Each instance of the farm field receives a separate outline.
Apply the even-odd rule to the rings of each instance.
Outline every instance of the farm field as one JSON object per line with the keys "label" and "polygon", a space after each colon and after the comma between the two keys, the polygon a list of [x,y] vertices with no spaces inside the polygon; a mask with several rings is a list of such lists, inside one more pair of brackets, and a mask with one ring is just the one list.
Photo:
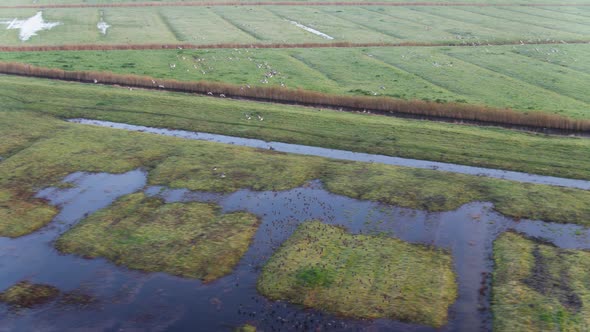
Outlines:
{"label": "farm field", "polygon": [[[483,128],[475,126],[463,126],[379,116],[371,116],[310,108],[231,100],[174,93],[134,90],[51,81],[40,79],[6,77],[0,77],[4,110],[16,112],[26,110],[63,118],[89,118],[142,125],[213,133],[356,151],[418,159],[432,160],[558,176],[586,179],[590,176],[590,160],[586,159],[590,143],[587,139],[560,137],[548,137],[495,128]],[[264,121],[248,119],[247,114],[263,115]],[[520,153],[524,149],[533,152],[529,154]],[[10,149],[5,148],[6,153],[11,154]]]}
{"label": "farm field", "polygon": [[[543,8],[524,7],[513,10],[509,8],[437,7],[434,11],[431,7],[327,6],[247,6],[171,7],[44,9],[42,13],[44,21],[62,23],[46,31],[38,32],[43,37],[27,40],[27,45],[99,44],[160,43],[172,44],[185,42],[197,44],[242,43],[289,43],[356,42],[395,43],[403,42],[445,44],[476,44],[519,42],[532,43],[546,41],[590,41],[590,29],[586,23],[590,8],[582,7],[579,13],[561,13],[562,7],[552,7],[549,12]],[[24,20],[37,14],[40,9],[1,9],[0,21],[7,25],[14,19]],[[23,45],[17,29],[0,29],[0,45]],[[539,21],[539,15],[566,16],[568,21],[545,17],[541,20],[549,22],[543,25],[532,23]],[[103,34],[96,26],[101,20],[110,26]],[[293,22],[315,30],[307,31]],[[502,24],[493,24],[497,20],[502,20]]]}
{"label": "farm field", "polygon": [[257,2],[101,0],[5,0],[0,8],[0,331],[216,331],[586,331],[590,325],[587,258],[590,245],[590,9],[586,1],[442,0],[436,3],[411,0],[316,2],[310,0]]}
{"label": "farm field", "polygon": [[0,53],[0,61],[10,61],[68,70],[89,70],[144,75],[190,81],[204,80],[254,86],[280,86],[347,95],[385,96],[410,100],[418,99],[440,102],[454,102],[511,108],[526,112],[539,110],[575,118],[590,118],[590,98],[586,92],[586,83],[590,81],[590,45],[520,45],[485,47],[422,47],[298,49],[225,49],[126,51],[78,51]]}

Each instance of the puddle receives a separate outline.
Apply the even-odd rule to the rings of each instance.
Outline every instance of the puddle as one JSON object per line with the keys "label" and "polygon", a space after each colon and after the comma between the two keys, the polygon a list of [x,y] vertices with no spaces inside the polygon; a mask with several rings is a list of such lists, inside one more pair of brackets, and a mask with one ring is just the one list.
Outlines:
{"label": "puddle", "polygon": [[19,39],[22,41],[27,41],[32,37],[37,35],[37,32],[44,30],[49,30],[61,24],[60,22],[45,22],[43,19],[41,10],[33,16],[27,19],[23,20],[19,20],[16,18],[10,21],[4,21],[0,23],[6,24],[8,30],[13,29],[19,29]]}
{"label": "puddle", "polygon": [[387,156],[308,146],[276,142],[268,142],[260,140],[197,132],[148,127],[106,121],[83,119],[70,119],[69,122],[128,130],[182,138],[194,140],[200,140],[265,149],[271,149],[281,152],[304,155],[317,156],[341,160],[366,162],[433,170],[509,180],[519,182],[567,187],[586,190],[590,190],[590,181],[563,178],[510,171],[454,164]]}
{"label": "puddle", "polygon": [[304,30],[319,36],[325,39],[331,40],[335,39],[334,38],[326,34],[312,28],[306,26],[295,21],[288,21],[292,24]]}
{"label": "puddle", "polygon": [[[38,282],[53,284],[65,291],[82,288],[98,299],[101,308],[70,309],[54,304],[16,314],[10,313],[5,306],[0,305],[0,330],[33,330],[42,325],[43,329],[59,331],[72,328],[106,330],[134,329],[165,330],[191,330],[196,326],[209,331],[230,330],[249,321],[263,330],[358,330],[421,331],[490,330],[490,317],[487,294],[478,292],[483,282],[490,282],[481,275],[492,271],[492,241],[502,232],[513,229],[529,235],[542,237],[564,248],[590,248],[590,231],[580,226],[556,224],[527,220],[517,222],[495,213],[489,203],[471,203],[451,212],[433,213],[354,199],[329,193],[319,181],[312,181],[303,187],[281,192],[241,190],[227,195],[154,186],[145,188],[147,174],[139,169],[123,174],[106,174],[74,173],[63,180],[73,186],[65,189],[48,188],[37,193],[62,209],[54,221],[39,232],[16,239],[0,238],[0,289],[4,289],[25,278]],[[450,309],[450,323],[438,330],[428,327],[385,319],[373,320],[344,319],[282,302],[269,301],[256,292],[256,282],[262,266],[272,254],[294,231],[299,224],[312,218],[329,224],[345,226],[351,233],[384,233],[409,242],[433,245],[451,250],[459,285],[459,298]],[[158,196],[169,202],[214,202],[220,205],[225,213],[245,210],[260,217],[261,224],[249,249],[232,274],[206,285],[196,280],[184,279],[160,273],[148,274],[117,267],[102,259],[85,259],[71,255],[60,255],[51,245],[58,236],[85,216],[112,203],[117,197],[141,190],[151,196]]]}

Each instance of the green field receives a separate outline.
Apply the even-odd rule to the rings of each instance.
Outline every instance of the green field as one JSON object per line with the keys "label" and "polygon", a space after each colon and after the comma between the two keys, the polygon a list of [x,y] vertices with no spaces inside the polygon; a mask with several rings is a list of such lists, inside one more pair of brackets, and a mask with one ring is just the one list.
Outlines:
{"label": "green field", "polygon": [[[230,100],[176,93],[121,89],[113,87],[68,83],[39,79],[0,76],[0,96],[4,110],[26,110],[66,118],[82,117],[158,127],[164,127],[222,134],[380,154],[520,171],[566,177],[590,179],[589,139],[555,137],[517,132],[498,128],[456,125],[332,111],[309,108]],[[262,114],[265,121],[248,121],[246,114]]]}
{"label": "green field", "polygon": [[456,276],[452,269],[451,255],[444,251],[404,242],[394,238],[362,235],[353,235],[338,227],[326,225],[316,221],[310,221],[301,225],[292,236],[278,249],[265,266],[258,281],[258,290],[264,295],[274,300],[284,300],[344,316],[362,318],[388,318],[439,327],[447,322],[448,307],[453,303],[457,295]]}
{"label": "green field", "polygon": [[590,265],[590,253],[582,250],[566,250],[513,233],[505,233],[495,241],[494,250],[495,271],[493,275],[492,294],[492,306],[494,331],[516,330],[521,331],[586,331],[590,325],[590,310],[587,303],[590,299],[590,289],[587,282]]}
{"label": "green field", "polygon": [[[327,42],[331,41],[294,25],[289,21],[295,21],[333,37],[333,42],[384,42],[388,43],[413,42],[450,44],[524,41],[528,43],[547,40],[584,41],[590,40],[590,28],[584,15],[590,15],[590,8],[580,7],[581,14],[562,12],[562,7],[549,7],[561,18],[552,18],[553,14],[544,9],[527,7],[510,8],[444,7],[331,6],[245,6],[177,7],[162,7],[110,8],[51,8],[43,10],[44,21],[63,23],[48,31],[43,31],[24,43],[18,39],[18,30],[0,29],[0,45],[53,45],[87,43],[172,43],[187,42],[199,44],[234,43],[294,43]],[[0,9],[0,21],[8,22],[15,18],[25,19],[34,15],[39,9]],[[101,13],[110,27],[104,36],[95,25],[100,21]],[[539,15],[552,16],[542,18],[543,24],[539,24]]]}
{"label": "green field", "polygon": [[590,97],[586,91],[590,76],[590,45],[520,45],[516,46],[471,47],[415,47],[312,49],[238,49],[126,51],[91,51],[0,53],[0,60],[21,62],[67,70],[92,70],[145,75],[191,81],[204,80],[255,86],[282,86],[339,94],[388,96],[396,98],[481,104],[497,107],[506,107],[524,111],[540,110],[576,118],[590,118]]}

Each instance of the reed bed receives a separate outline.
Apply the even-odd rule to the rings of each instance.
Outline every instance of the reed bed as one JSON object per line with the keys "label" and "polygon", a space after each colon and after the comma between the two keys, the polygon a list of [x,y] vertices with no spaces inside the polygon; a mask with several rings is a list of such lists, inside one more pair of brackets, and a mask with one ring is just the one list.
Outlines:
{"label": "reed bed", "polygon": [[182,6],[283,6],[442,6],[452,7],[463,6],[479,7],[518,6],[528,7],[549,6],[589,6],[590,4],[572,3],[506,3],[502,4],[486,3],[455,3],[433,2],[381,2],[369,1],[365,2],[353,1],[348,2],[344,1],[326,2],[316,1],[254,1],[250,2],[236,1],[177,1],[175,2],[150,2],[128,3],[116,3],[94,4],[83,3],[75,4],[41,4],[19,5],[8,5],[0,6],[0,9],[35,8],[72,8],[119,7]]}
{"label": "reed bed", "polygon": [[436,47],[447,46],[451,47],[480,46],[526,45],[565,44],[589,44],[590,40],[542,40],[527,43],[523,41],[519,41],[475,42],[426,43],[424,42],[406,42],[396,43],[374,42],[361,43],[345,42],[303,43],[251,43],[247,44],[241,43],[194,44],[188,43],[179,43],[163,44],[159,43],[139,44],[82,44],[48,45],[6,46],[0,46],[0,52],[34,52],[57,51],[106,51],[129,50],[149,50],[172,49],[243,49],[247,48],[260,49],[314,48],[350,48],[373,47]]}
{"label": "reed bed", "polygon": [[134,87],[196,93],[283,103],[321,106],[351,110],[365,110],[395,115],[396,114],[435,119],[448,119],[459,121],[523,127],[553,129],[576,132],[590,132],[590,120],[570,118],[536,111],[524,113],[509,109],[494,108],[478,105],[450,103],[440,103],[417,100],[404,100],[387,97],[345,96],[298,89],[292,89],[280,87],[249,87],[225,83],[202,81],[187,82],[170,79],[158,79],[147,76],[117,74],[110,72],[82,71],[68,71],[57,69],[41,67],[21,63],[7,62],[0,62],[0,73],[81,82],[120,85]]}

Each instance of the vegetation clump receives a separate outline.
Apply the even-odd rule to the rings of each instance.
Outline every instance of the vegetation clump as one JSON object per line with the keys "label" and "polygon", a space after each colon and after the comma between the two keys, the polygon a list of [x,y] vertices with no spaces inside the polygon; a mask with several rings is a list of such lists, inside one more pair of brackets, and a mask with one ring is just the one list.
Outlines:
{"label": "vegetation clump", "polygon": [[242,212],[221,214],[217,206],[203,203],[175,203],[165,204],[160,198],[147,197],[142,192],[122,197],[110,207],[92,215],[74,227],[57,240],[56,246],[61,252],[89,257],[104,257],[113,262],[130,268],[153,272],[164,272],[188,278],[196,278],[209,282],[230,273],[246,251],[258,227],[258,220],[254,215]]}
{"label": "vegetation clump", "polygon": [[590,308],[587,304],[590,299],[590,286],[587,273],[590,269],[590,252],[579,250],[560,249],[551,244],[512,232],[503,233],[495,242],[494,247],[495,270],[493,274],[492,295],[492,307],[494,331],[516,330],[521,331],[585,331],[590,324]]}
{"label": "vegetation clump", "polygon": [[451,256],[448,252],[420,245],[410,244],[397,239],[380,236],[352,235],[341,228],[324,224],[317,221],[303,223],[270,259],[264,268],[258,282],[258,289],[264,295],[275,300],[287,300],[291,302],[345,316],[359,318],[389,318],[440,327],[446,323],[448,308],[456,299],[457,291]]}
{"label": "vegetation clump", "polygon": [[0,302],[3,302],[16,309],[21,308],[30,308],[50,302],[57,298],[61,292],[55,287],[50,285],[40,284],[35,284],[28,281],[21,281],[0,294]]}

